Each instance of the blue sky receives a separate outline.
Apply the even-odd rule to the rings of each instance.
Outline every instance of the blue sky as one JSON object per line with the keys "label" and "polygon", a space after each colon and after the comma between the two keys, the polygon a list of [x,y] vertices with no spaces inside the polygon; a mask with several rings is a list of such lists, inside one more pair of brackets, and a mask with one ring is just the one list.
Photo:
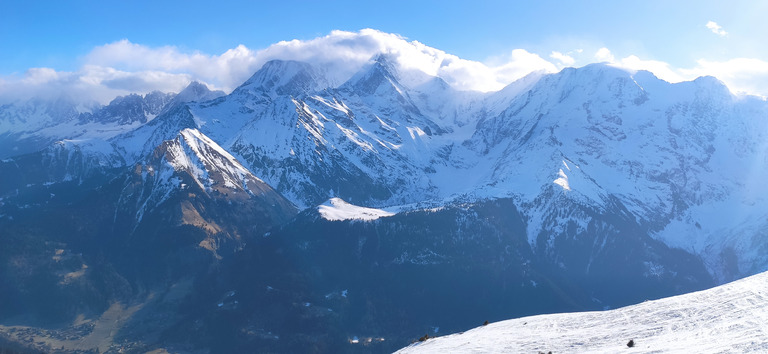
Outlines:
{"label": "blue sky", "polygon": [[[72,73],[96,66],[126,72],[153,72],[155,76],[166,74],[204,81],[215,87],[230,89],[248,71],[260,65],[260,60],[251,61],[241,69],[227,69],[232,78],[217,78],[215,73],[201,74],[202,69],[130,64],[130,59],[101,61],[93,52],[122,41],[125,47],[111,46],[111,50],[127,52],[126,47],[147,51],[170,50],[181,56],[205,55],[213,60],[241,45],[253,54],[278,42],[292,40],[311,41],[339,30],[354,33],[369,28],[388,34],[397,34],[407,42],[416,41],[454,56],[496,68],[514,60],[514,50],[523,50],[551,63],[556,70],[566,66],[579,66],[598,61],[611,61],[631,69],[647,69],[670,81],[686,80],[701,74],[715,75],[727,83],[732,90],[768,95],[768,86],[749,77],[768,77],[768,47],[764,43],[768,35],[768,1],[527,1],[410,1],[227,1],[205,2],[179,1],[4,1],[0,14],[0,83],[5,89],[29,76],[31,68],[47,68],[46,77],[53,77],[53,73]],[[489,87],[514,79],[516,75],[509,75]],[[530,69],[552,68],[543,64]]]}

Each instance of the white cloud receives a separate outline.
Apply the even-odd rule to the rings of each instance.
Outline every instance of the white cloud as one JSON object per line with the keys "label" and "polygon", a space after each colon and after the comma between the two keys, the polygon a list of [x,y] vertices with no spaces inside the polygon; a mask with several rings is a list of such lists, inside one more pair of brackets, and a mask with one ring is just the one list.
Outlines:
{"label": "white cloud", "polygon": [[622,59],[617,63],[615,65],[634,71],[644,70],[652,72],[656,76],[661,79],[670,82],[679,82],[684,80],[687,78],[680,74],[667,63],[661,61],[649,60],[643,60],[634,55],[631,55]]}
{"label": "white cloud", "polygon": [[17,97],[36,92],[61,90],[72,85],[72,95],[78,94],[104,102],[118,95],[134,92],[145,93],[153,90],[179,91],[192,80],[203,81],[213,88],[231,91],[246,80],[266,62],[273,59],[306,61],[324,69],[333,85],[341,84],[359,70],[377,54],[384,53],[394,57],[404,70],[416,70],[441,77],[457,89],[487,91],[497,90],[532,71],[557,72],[557,67],[536,54],[520,49],[513,50],[510,55],[494,65],[463,59],[416,41],[409,41],[402,36],[364,28],[358,32],[334,31],[327,35],[309,40],[281,41],[258,51],[240,45],[219,55],[204,54],[197,51],[185,52],[174,46],[150,47],[134,43],[125,39],[97,47],[83,57],[83,66],[75,72],[58,72],[49,68],[30,69],[23,77],[7,77],[0,81],[0,96],[7,98],[11,96]]}
{"label": "white cloud", "polygon": [[228,50],[220,55],[207,55],[199,52],[185,53],[180,52],[176,47],[168,46],[152,48],[130,42],[126,39],[97,47],[84,57],[86,66],[113,68],[126,72],[145,72],[144,76],[152,72],[164,72],[170,74],[183,74],[190,78],[211,83],[216,87],[231,89],[242,83],[241,77],[247,77],[258,63],[255,53],[242,45]]}
{"label": "white cloud", "polygon": [[549,57],[558,61],[563,65],[567,66],[571,66],[575,63],[575,59],[569,55],[556,51],[553,51],[550,55]]}
{"label": "white cloud", "polygon": [[106,103],[117,96],[132,93],[146,93],[156,90],[167,92],[178,92],[191,82],[192,78],[188,74],[146,70],[130,72],[102,66],[84,65],[81,69],[75,72],[56,71],[50,68],[31,68],[21,77],[6,77],[0,81],[0,102],[4,102],[32,97],[51,98],[65,97],[83,101],[96,101],[102,103]]}
{"label": "white cloud", "polygon": [[45,83],[58,79],[60,75],[54,69],[48,68],[30,68],[26,73],[23,79],[25,83],[33,85]]}
{"label": "white cloud", "polygon": [[71,96],[92,99],[105,103],[116,96],[134,92],[145,93],[155,90],[178,92],[192,80],[201,81],[214,88],[230,91],[246,80],[266,62],[273,59],[296,60],[312,63],[326,71],[333,84],[341,84],[379,53],[384,53],[395,58],[405,71],[414,70],[441,77],[453,87],[464,90],[494,91],[534,71],[555,72],[564,66],[585,65],[591,62],[604,62],[633,71],[648,70],[660,78],[672,82],[690,80],[702,75],[712,75],[726,83],[732,91],[768,96],[768,62],[757,59],[740,58],[723,61],[698,60],[692,68],[676,68],[663,61],[645,59],[632,55],[617,59],[607,47],[599,48],[591,58],[581,55],[584,50],[580,49],[565,53],[554,51],[549,55],[550,61],[523,49],[515,49],[505,56],[490,58],[484,62],[466,60],[416,41],[410,41],[400,35],[365,29],[357,32],[334,31],[327,35],[309,40],[281,41],[263,49],[256,50],[240,45],[219,55],[210,55],[195,51],[186,52],[172,46],[150,47],[123,40],[97,47],[83,57],[83,65],[74,72],[63,72],[48,68],[32,68],[22,75],[0,77],[0,101],[36,95],[59,95],[65,93]]}
{"label": "white cloud", "polygon": [[722,81],[734,94],[747,94],[768,97],[768,61],[752,58],[736,58],[725,61],[713,61],[702,59],[696,61],[696,65],[690,68],[676,68],[665,62],[654,60],[644,60],[633,54],[617,61],[613,61],[611,65],[632,71],[645,70],[651,72],[660,79],[673,83],[692,80],[702,76],[712,76]]}
{"label": "white cloud", "polygon": [[613,63],[615,59],[613,55],[609,49],[604,47],[602,47],[595,53],[594,58],[599,62],[606,62]]}
{"label": "white cloud", "polygon": [[547,61],[536,54],[527,51],[523,49],[514,49],[507,63],[494,68],[497,78],[500,83],[508,84],[534,71],[557,72],[558,70],[555,65]]}
{"label": "white cloud", "polygon": [[697,66],[690,69],[682,69],[679,71],[689,78],[708,75],[715,77],[724,82],[733,92],[740,93],[746,93],[759,95],[764,97],[768,97],[768,61],[752,58],[736,58],[725,61],[712,61],[701,59],[697,61]]}
{"label": "white cloud", "polygon": [[704,25],[714,33],[722,37],[726,36],[727,32],[719,25],[715,22],[713,21],[708,21],[706,25]]}
{"label": "white cloud", "polygon": [[490,67],[478,62],[461,59],[457,57],[448,57],[443,60],[438,70],[443,79],[450,84],[460,89],[475,89],[483,91],[488,91],[497,90],[504,86],[499,81],[498,83],[494,70]]}
{"label": "white cloud", "polygon": [[385,53],[395,58],[404,69],[417,70],[435,76],[439,76],[458,89],[488,91],[496,90],[531,72],[540,70],[555,71],[555,66],[536,55],[521,49],[513,51],[507,59],[497,65],[492,65],[464,59],[416,41],[409,41],[400,35],[381,32],[373,29],[365,29],[358,32],[334,31],[329,35],[306,41],[297,40],[280,42],[256,53],[259,63],[272,59],[289,59],[309,62],[326,69],[333,83],[340,84],[359,70],[376,54]]}

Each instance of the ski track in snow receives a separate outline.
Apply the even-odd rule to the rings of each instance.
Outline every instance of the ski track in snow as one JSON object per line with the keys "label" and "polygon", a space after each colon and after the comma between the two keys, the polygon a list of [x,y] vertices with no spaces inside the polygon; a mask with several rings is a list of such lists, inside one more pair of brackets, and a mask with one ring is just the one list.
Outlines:
{"label": "ski track in snow", "polygon": [[[707,290],[643,303],[608,311],[538,315],[493,323],[464,332],[419,342],[402,349],[397,353],[535,353],[539,352],[568,353],[614,353],[619,352],[644,353],[677,352],[683,353],[768,352],[768,272],[766,272]],[[626,345],[632,339],[636,345],[631,349]]]}

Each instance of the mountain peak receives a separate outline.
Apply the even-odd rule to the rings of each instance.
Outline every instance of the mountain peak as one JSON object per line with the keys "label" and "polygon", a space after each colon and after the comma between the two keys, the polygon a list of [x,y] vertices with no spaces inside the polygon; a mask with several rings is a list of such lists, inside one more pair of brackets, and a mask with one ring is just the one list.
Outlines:
{"label": "mountain peak", "polygon": [[731,93],[727,86],[720,80],[712,76],[702,76],[697,78],[692,82],[700,89],[698,90],[706,91],[713,94],[725,97],[731,96]]}
{"label": "mountain peak", "polygon": [[397,60],[392,54],[388,53],[380,53],[371,58],[374,66],[391,74],[395,75],[397,72],[396,66]]}
{"label": "mountain peak", "polygon": [[406,92],[399,79],[400,73],[396,66],[395,60],[390,54],[380,53],[373,57],[370,64],[366,65],[346,82],[342,84],[340,88],[362,95],[370,95],[385,87],[393,88],[399,92]]}
{"label": "mountain peak", "polygon": [[200,93],[204,94],[205,93],[211,92],[209,88],[205,84],[201,83],[198,81],[192,81],[186,88],[182,90],[179,94],[194,93],[200,94]]}
{"label": "mountain peak", "polygon": [[[163,160],[177,173],[186,174],[188,178],[182,178],[182,180],[198,186],[201,193],[224,196],[231,201],[257,198],[261,200],[263,210],[272,216],[274,220],[283,221],[296,213],[295,207],[281,196],[244,166],[233,156],[218,144],[195,128],[187,128],[179,131],[175,138],[163,141],[154,151],[154,156]],[[155,163],[158,167],[164,164]]]}
{"label": "mountain peak", "polygon": [[213,91],[208,88],[208,86],[197,81],[193,81],[175,97],[173,103],[199,102],[211,100],[220,97],[225,96],[224,92],[219,90]]}
{"label": "mountain peak", "polygon": [[631,71],[605,63],[597,63],[578,68],[566,68],[558,73],[547,75],[533,85],[531,89],[548,91],[558,96],[557,101],[561,102],[566,99],[577,101],[603,100],[604,101],[617,100],[617,102],[641,102],[645,100],[643,96],[647,94],[643,89],[634,79]]}
{"label": "mountain peak", "polygon": [[313,92],[322,89],[328,85],[323,75],[313,66],[309,63],[291,60],[271,60],[264,64],[258,71],[239,87],[234,92],[252,92],[255,90],[259,90],[279,95],[299,95]]}
{"label": "mountain peak", "polygon": [[631,72],[626,69],[614,66],[608,63],[592,63],[579,68],[566,68],[561,71],[562,75],[583,78],[589,77],[594,79],[611,80],[617,78],[631,78]]}

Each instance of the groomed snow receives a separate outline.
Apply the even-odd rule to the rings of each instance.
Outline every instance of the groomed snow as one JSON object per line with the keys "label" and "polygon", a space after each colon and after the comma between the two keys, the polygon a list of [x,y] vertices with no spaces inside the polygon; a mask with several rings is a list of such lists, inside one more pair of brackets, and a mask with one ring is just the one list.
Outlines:
{"label": "groomed snow", "polygon": [[[643,303],[609,311],[540,315],[493,323],[461,333],[427,340],[401,349],[398,353],[534,353],[540,352],[567,353],[606,353],[627,352],[638,353],[677,352],[681,353],[768,352],[768,272],[707,290]],[[634,347],[630,348],[626,345],[630,340],[634,340]]]}
{"label": "groomed snow", "polygon": [[330,221],[353,220],[364,220],[366,221],[375,220],[382,217],[386,217],[394,215],[394,213],[383,210],[352,205],[339,198],[331,198],[326,202],[318,206],[318,211],[323,218]]}

